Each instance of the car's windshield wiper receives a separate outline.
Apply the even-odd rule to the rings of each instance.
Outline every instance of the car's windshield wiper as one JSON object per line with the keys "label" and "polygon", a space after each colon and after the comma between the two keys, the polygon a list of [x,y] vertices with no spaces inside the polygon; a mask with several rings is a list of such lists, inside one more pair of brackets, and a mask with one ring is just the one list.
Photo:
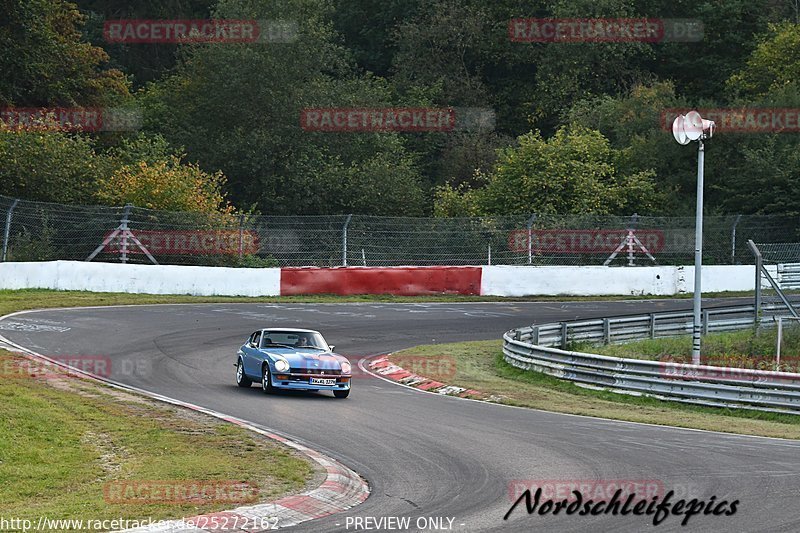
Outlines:
{"label": "car's windshield wiper", "polygon": [[271,346],[274,347],[282,347],[294,349],[294,346],[286,344],[278,343],[268,343],[263,346],[265,347]]}

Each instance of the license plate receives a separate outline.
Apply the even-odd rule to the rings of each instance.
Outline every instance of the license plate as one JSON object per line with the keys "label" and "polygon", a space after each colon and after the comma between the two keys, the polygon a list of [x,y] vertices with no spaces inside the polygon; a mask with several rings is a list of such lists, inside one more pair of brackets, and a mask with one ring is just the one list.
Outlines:
{"label": "license plate", "polygon": [[312,378],[314,377],[310,378],[310,384],[315,385],[322,385],[331,386],[336,384],[336,379],[320,378]]}

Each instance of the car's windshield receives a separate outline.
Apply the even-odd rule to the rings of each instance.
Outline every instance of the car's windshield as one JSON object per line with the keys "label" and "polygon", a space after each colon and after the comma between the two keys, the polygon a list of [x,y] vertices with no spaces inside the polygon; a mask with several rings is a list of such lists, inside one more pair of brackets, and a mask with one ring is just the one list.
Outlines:
{"label": "car's windshield", "polygon": [[281,330],[274,331],[270,330],[263,333],[261,343],[261,347],[265,347],[271,344],[277,344],[284,345],[296,348],[303,348],[323,350],[327,350],[328,346],[324,338],[318,333],[314,332],[280,331]]}

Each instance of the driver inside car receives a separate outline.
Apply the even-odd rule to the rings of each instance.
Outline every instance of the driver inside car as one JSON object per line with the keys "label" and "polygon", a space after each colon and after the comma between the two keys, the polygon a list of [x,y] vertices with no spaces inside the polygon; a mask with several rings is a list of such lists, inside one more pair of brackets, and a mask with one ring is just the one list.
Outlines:
{"label": "driver inside car", "polygon": [[296,347],[314,347],[308,337],[304,336],[300,336],[296,344]]}

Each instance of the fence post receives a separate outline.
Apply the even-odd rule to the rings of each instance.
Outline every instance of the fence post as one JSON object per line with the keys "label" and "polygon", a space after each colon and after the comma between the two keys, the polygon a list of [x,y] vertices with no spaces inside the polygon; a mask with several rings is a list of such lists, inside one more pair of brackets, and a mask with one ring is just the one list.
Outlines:
{"label": "fence post", "polygon": [[709,330],[709,316],[710,318],[709,310],[703,310],[702,323],[702,329],[703,335],[707,335]]}
{"label": "fence post", "polygon": [[353,215],[349,213],[343,226],[342,235],[342,266],[347,266],[347,233],[349,224]]}
{"label": "fence post", "polygon": [[[627,241],[628,266],[635,266],[635,256],[633,244],[633,238],[629,237]],[[638,213],[634,213],[631,217],[629,227],[629,231],[632,232],[635,230],[638,222]]]}
{"label": "fence post", "polygon": [[732,241],[731,252],[731,264],[735,264],[736,242],[736,230],[742,216],[740,213],[736,218],[733,225],[732,230],[731,243]]}
{"label": "fence post", "polygon": [[530,218],[528,219],[527,224],[527,237],[528,265],[532,264],[532,227],[535,220],[537,216],[536,214],[532,214]]}
{"label": "fence post", "polygon": [[539,343],[539,327],[537,326],[533,326],[532,331],[532,340],[531,344],[536,345],[540,344]]}
{"label": "fence post", "polygon": [[491,244],[488,244],[488,249],[487,262],[488,266],[491,266]]}
{"label": "fence post", "polygon": [[4,233],[4,237],[2,251],[2,262],[6,262],[7,256],[8,245],[10,237],[10,227],[12,220],[12,215],[13,211],[19,202],[19,199],[14,199],[14,200],[8,210],[6,217]]}
{"label": "fence post", "polygon": [[763,259],[761,254],[754,242],[750,239],[747,244],[755,257],[755,280],[754,319],[754,324],[757,328],[760,322],[761,299],[762,301],[761,292],[761,272],[763,264]]}
{"label": "fence post", "polygon": [[649,335],[651,339],[655,339],[656,325],[656,316],[654,313],[650,313],[649,331]]}
{"label": "fence post", "polygon": [[121,222],[120,228],[122,231],[122,244],[121,257],[120,259],[122,263],[127,263],[128,236],[129,228],[129,221],[130,211],[133,206],[130,204],[126,204],[124,207],[123,216]]}
{"label": "fence post", "polygon": [[610,318],[603,318],[603,344],[606,345],[610,344],[611,331],[610,322]]}
{"label": "fence post", "polygon": [[240,214],[239,219],[239,258],[241,259],[243,256],[243,227],[245,214]]}
{"label": "fence post", "polygon": [[567,349],[568,340],[567,329],[568,325],[567,322],[561,322],[561,347],[562,351]]}

